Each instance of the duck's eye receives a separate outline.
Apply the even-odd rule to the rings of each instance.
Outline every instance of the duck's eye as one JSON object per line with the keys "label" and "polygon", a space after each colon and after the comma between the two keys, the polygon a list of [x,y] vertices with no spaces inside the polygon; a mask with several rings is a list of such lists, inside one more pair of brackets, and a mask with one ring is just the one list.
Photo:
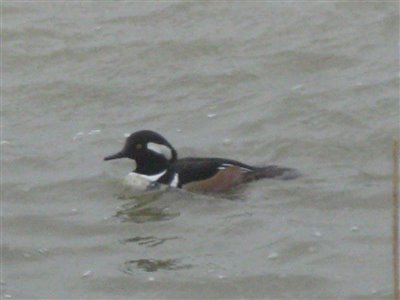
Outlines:
{"label": "duck's eye", "polygon": [[136,144],[136,149],[139,150],[143,148],[142,144]]}

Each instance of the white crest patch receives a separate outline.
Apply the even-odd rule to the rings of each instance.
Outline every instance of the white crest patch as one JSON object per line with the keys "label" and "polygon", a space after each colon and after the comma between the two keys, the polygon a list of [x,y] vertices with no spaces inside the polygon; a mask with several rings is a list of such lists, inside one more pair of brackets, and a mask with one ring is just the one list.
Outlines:
{"label": "white crest patch", "polygon": [[147,149],[148,149],[154,152],[162,155],[169,160],[172,158],[172,150],[168,147],[164,145],[156,143],[151,142],[147,144]]}

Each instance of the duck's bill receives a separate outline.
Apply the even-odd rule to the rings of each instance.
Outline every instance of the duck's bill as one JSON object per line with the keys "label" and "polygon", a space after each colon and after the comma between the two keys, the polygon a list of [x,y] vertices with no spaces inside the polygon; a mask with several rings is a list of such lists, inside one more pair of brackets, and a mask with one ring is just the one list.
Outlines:
{"label": "duck's bill", "polygon": [[104,158],[105,161],[110,160],[122,158],[125,158],[126,156],[126,154],[122,151],[120,152],[119,152],[115,154],[108,156]]}

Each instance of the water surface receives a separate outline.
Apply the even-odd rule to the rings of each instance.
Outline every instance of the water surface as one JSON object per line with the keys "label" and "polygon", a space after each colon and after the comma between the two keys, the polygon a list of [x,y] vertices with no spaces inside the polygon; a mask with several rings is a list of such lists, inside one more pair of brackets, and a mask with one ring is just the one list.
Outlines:
{"label": "water surface", "polygon": [[[398,3],[392,2],[284,2],[192,2],[3,2],[2,7],[2,201],[2,253],[1,296],[14,298],[91,299],[263,298],[268,299],[391,298],[391,250],[390,235],[391,143],[398,129],[399,77],[398,45],[399,25]],[[175,190],[132,195],[121,186],[122,179],[133,167],[128,160],[102,162],[103,157],[119,150],[126,134],[141,129],[151,129],[162,133],[177,149],[180,156],[193,155],[229,157],[251,164],[279,164],[299,169],[305,175],[294,181],[263,180],[240,188],[227,195],[197,195]]]}

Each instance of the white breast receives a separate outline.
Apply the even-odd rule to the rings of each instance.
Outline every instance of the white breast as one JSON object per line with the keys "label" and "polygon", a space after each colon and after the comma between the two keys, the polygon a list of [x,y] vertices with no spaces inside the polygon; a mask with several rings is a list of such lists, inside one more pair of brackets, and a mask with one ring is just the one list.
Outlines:
{"label": "white breast", "polygon": [[145,175],[133,172],[130,172],[124,179],[124,180],[123,184],[139,190],[144,190],[148,187],[150,183],[156,181],[166,173],[166,170],[162,172],[154,175]]}

